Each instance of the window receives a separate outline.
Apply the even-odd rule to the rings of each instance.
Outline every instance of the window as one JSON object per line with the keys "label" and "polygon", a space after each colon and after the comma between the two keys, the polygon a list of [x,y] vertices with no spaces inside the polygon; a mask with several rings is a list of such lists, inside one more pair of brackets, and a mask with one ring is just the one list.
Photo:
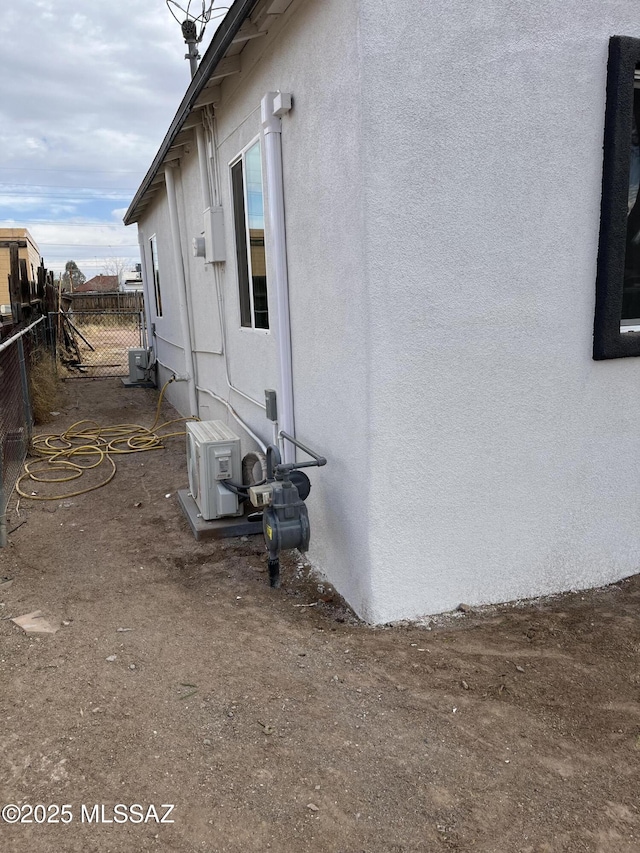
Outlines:
{"label": "window", "polygon": [[150,245],[154,288],[156,317],[162,317],[162,302],[160,286],[159,268],[158,264],[157,243],[156,236],[154,235],[149,239]]}
{"label": "window", "polygon": [[596,360],[640,355],[640,50],[640,39],[616,36],[610,39],[607,81],[600,235],[597,271],[593,356]]}
{"label": "window", "polygon": [[239,159],[231,165],[231,184],[233,203],[240,309],[241,326],[250,328],[269,329],[265,244],[264,207],[260,143],[256,141],[242,153]]}

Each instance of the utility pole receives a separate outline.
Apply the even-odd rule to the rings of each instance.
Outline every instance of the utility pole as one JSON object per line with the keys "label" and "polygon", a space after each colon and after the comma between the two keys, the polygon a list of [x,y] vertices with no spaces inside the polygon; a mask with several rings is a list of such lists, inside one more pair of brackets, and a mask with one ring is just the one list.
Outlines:
{"label": "utility pole", "polygon": [[187,19],[181,25],[183,35],[188,51],[185,57],[190,63],[191,76],[193,77],[197,71],[200,55],[197,46],[198,41],[196,25],[193,20]]}
{"label": "utility pole", "polygon": [[[198,66],[198,62],[201,58],[198,49],[198,45],[202,40],[206,26],[213,14],[225,15],[229,7],[220,7],[214,11],[213,7],[215,0],[201,0],[201,10],[199,14],[191,11],[192,0],[187,0],[185,7],[175,0],[166,0],[167,7],[176,21],[181,25],[182,33],[188,51],[184,57],[190,61],[191,76],[195,76]],[[177,14],[173,7],[181,13]]]}

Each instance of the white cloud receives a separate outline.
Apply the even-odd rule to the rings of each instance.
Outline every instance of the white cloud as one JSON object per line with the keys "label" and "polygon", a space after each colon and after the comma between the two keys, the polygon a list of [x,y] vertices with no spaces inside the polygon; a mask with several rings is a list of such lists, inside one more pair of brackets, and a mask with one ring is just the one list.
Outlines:
{"label": "white cloud", "polygon": [[[100,250],[108,251],[137,243],[135,229],[91,229],[86,220],[114,223],[114,214],[122,215],[153,159],[189,83],[189,64],[184,58],[185,48],[179,27],[162,0],[79,3],[66,0],[23,0],[18,4],[9,4],[0,17],[0,218],[29,228],[41,245],[45,263],[52,267],[70,247],[91,243],[86,255],[87,263]],[[221,18],[209,25],[201,50],[202,54]],[[39,223],[44,219],[72,219],[77,221],[58,226]],[[27,20],[29,50],[22,36]],[[229,5],[222,0],[215,5]]]}

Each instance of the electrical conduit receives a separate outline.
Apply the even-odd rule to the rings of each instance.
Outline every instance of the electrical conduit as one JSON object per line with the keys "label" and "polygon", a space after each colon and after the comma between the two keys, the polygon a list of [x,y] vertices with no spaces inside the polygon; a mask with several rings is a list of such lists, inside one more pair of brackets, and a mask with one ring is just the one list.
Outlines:
{"label": "electrical conduit", "polygon": [[188,377],[189,406],[192,417],[198,417],[198,405],[196,389],[195,367],[193,357],[186,281],[180,236],[174,173],[174,167],[168,166],[165,170],[165,177],[174,260],[176,277],[178,284],[179,308],[184,344],[185,366]]}

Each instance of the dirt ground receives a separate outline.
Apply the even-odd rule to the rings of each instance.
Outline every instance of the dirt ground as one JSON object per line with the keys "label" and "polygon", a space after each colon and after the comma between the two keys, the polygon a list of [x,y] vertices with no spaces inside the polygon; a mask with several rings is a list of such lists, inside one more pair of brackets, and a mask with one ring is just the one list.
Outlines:
{"label": "dirt ground", "polygon": [[[449,616],[420,624],[370,628],[357,620],[327,586],[314,580],[295,554],[286,563],[281,591],[269,590],[262,538],[196,542],[177,504],[176,489],[186,487],[184,438],[173,438],[166,449],[118,458],[117,477],[103,489],[64,501],[12,503],[10,546],[0,551],[0,576],[14,580],[0,588],[0,805],[15,804],[28,823],[0,823],[1,853],[172,851],[179,853],[305,853],[414,853],[425,851],[617,851],[640,851],[640,583],[637,577],[603,590]],[[116,379],[67,381],[60,415],[42,431],[60,431],[75,421],[153,423],[156,391],[124,389]],[[60,629],[54,635],[28,636],[10,619],[38,609]],[[67,810],[28,810],[37,804],[67,806]]]}

